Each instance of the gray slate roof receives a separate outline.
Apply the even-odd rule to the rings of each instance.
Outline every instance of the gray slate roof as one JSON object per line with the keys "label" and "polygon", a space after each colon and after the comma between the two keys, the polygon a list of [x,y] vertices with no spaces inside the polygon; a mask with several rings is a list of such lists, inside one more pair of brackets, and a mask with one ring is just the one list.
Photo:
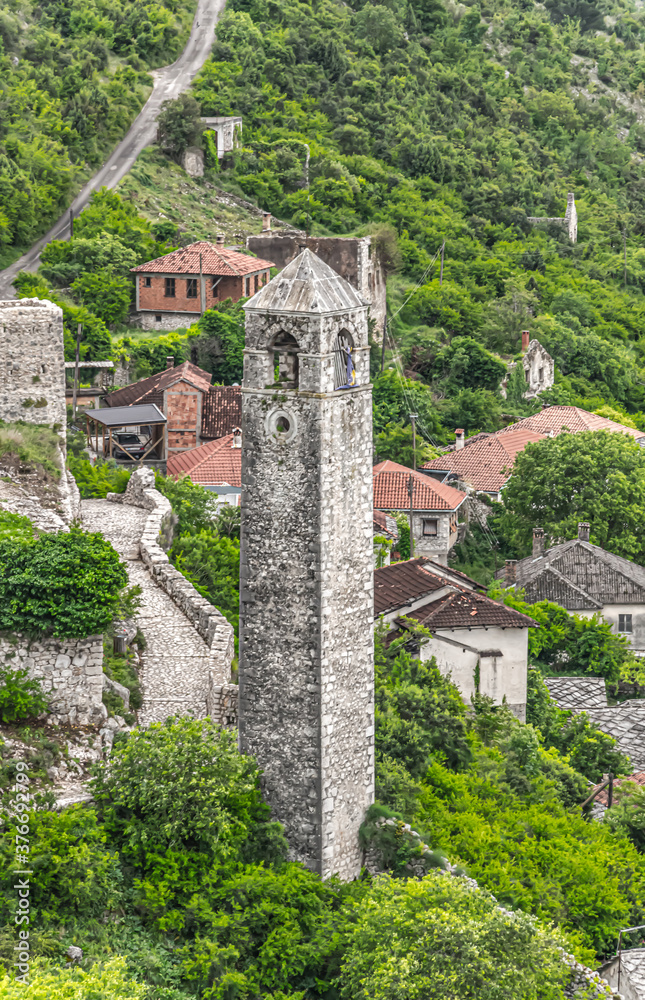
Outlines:
{"label": "gray slate roof", "polygon": [[263,287],[245,304],[244,309],[263,313],[330,314],[346,312],[368,307],[353,286],[307,248],[286,266],[279,274]]}
{"label": "gray slate roof", "polygon": [[608,706],[606,698],[604,680],[597,678],[575,677],[544,678],[551,695],[560,708],[578,712],[585,711],[594,726],[615,739],[619,750],[628,756],[634,771],[645,770],[645,700],[630,700],[615,706]]}

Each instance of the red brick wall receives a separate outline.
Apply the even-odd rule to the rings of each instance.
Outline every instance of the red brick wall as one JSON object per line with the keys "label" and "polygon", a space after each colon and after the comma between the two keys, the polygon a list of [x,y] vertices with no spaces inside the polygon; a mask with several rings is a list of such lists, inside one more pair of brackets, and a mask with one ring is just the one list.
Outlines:
{"label": "red brick wall", "polygon": [[198,438],[198,433],[201,423],[201,392],[186,382],[181,381],[167,389],[164,394],[164,411],[167,418],[167,456],[196,447],[200,442]]}
{"label": "red brick wall", "polygon": [[[187,286],[187,275],[175,275],[175,297],[165,297],[165,276],[150,275],[151,287],[146,287],[145,283],[146,275],[138,275],[139,309],[160,312],[186,312],[200,314],[201,308],[199,279],[197,275],[197,298],[188,298],[186,294]],[[222,277],[214,295],[212,288],[212,276],[204,275],[205,295],[205,304],[207,309],[229,297],[235,302],[246,295],[246,278],[236,276],[232,277]],[[250,296],[268,280],[269,271],[249,276]]]}

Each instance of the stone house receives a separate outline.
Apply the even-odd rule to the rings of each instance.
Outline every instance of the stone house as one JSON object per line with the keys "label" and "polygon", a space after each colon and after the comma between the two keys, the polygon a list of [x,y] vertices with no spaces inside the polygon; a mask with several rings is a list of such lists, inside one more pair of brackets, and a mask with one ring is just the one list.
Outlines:
{"label": "stone house", "polygon": [[174,455],[167,463],[167,475],[176,477],[187,475],[194,482],[219,495],[221,502],[239,506],[241,499],[241,476],[242,472],[241,449],[241,430],[237,427],[232,433],[189,450]]}
{"label": "stone house", "polygon": [[530,603],[546,600],[559,604],[567,610],[586,617],[598,613],[611,623],[615,632],[624,636],[637,655],[645,655],[645,568],[589,542],[589,523],[581,522],[578,527],[578,537],[546,549],[543,529],[534,529],[532,555],[518,561],[509,560],[499,576],[504,575],[506,585],[524,591],[526,601]]}
{"label": "stone house", "polygon": [[374,250],[371,237],[319,237],[307,236],[303,233],[281,234],[272,232],[270,228],[270,218],[265,213],[264,228],[261,234],[247,237],[246,248],[261,257],[266,257],[275,262],[275,267],[281,270],[300,253],[305,246],[353,286],[368,305],[370,318],[374,323],[377,331],[382,331],[386,310],[386,273]]}
{"label": "stone house", "polygon": [[462,429],[457,429],[455,447],[425,464],[418,471],[442,483],[451,483],[467,490],[488,493],[492,499],[499,500],[504,486],[512,474],[515,458],[528,444],[563,433],[603,430],[627,434],[641,443],[645,443],[645,435],[641,431],[586,411],[578,407],[557,405],[546,407],[536,414],[518,421],[494,433],[480,433],[465,441]]}
{"label": "stone house", "polygon": [[[526,386],[523,396],[527,399],[533,399],[541,393],[553,386],[554,382],[554,360],[540,343],[536,339],[530,340],[529,331],[522,331],[522,358],[520,363],[523,369]],[[500,394],[506,399],[507,391],[508,377],[516,366],[515,362],[508,364],[508,373],[505,377],[500,387]]]}
{"label": "stone house", "polygon": [[179,326],[194,323],[208,309],[229,297],[234,301],[252,295],[269,280],[270,269],[273,265],[272,261],[251,256],[223,246],[223,237],[218,237],[217,244],[199,241],[131,269],[135,277],[136,301],[136,317],[143,329],[174,330]]}
{"label": "stone house", "polygon": [[116,407],[153,403],[159,408],[166,418],[164,455],[170,460],[174,454],[195,448],[207,440],[213,440],[231,433],[234,427],[239,427],[241,422],[241,391],[239,386],[211,386],[212,375],[188,361],[175,367],[173,357],[168,357],[166,370],[126,386],[107,395],[104,401],[107,406]]}
{"label": "stone house", "polygon": [[415,554],[426,556],[445,564],[450,550],[458,540],[458,512],[467,498],[467,494],[443,483],[431,481],[429,477],[388,460],[373,466],[374,509],[381,511],[400,511],[409,517],[411,504],[409,492],[410,480],[413,485],[412,508],[412,525]]}
{"label": "stone house", "polygon": [[505,701],[518,718],[524,721],[526,712],[528,655],[528,629],[537,625],[532,619],[485,596],[480,585],[463,574],[430,559],[418,558],[385,566],[375,571],[375,619],[382,618],[390,627],[390,638],[401,635],[409,626],[404,619],[412,619],[431,633],[429,642],[415,645],[415,650],[423,661],[434,657],[441,672],[452,679],[467,703],[476,692],[489,696],[497,705]]}

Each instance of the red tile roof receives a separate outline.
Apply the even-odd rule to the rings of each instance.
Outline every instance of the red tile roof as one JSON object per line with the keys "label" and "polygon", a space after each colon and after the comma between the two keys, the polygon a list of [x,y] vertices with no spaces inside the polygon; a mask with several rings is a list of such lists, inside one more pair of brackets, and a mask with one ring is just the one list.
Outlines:
{"label": "red tile roof", "polygon": [[204,241],[199,241],[131,269],[132,273],[156,273],[198,275],[202,273],[206,275],[236,276],[245,275],[267,270],[275,265],[272,262]]}
{"label": "red tile roof", "polygon": [[[384,512],[377,510],[373,510],[373,525],[375,534],[380,534],[387,535],[390,539],[394,539],[398,537],[398,535],[393,529],[397,526],[393,518]],[[389,521],[390,527],[387,526]]]}
{"label": "red tile roof", "polygon": [[374,571],[374,599],[375,615],[379,615],[402,607],[426,595],[450,585],[439,576],[427,571],[424,567],[426,560],[422,557],[389,565]]}
{"label": "red tile roof", "polygon": [[172,456],[168,459],[167,468],[168,475],[176,476],[187,474],[193,482],[205,485],[228,485],[241,487],[241,465],[242,449],[232,447],[234,434],[229,434],[224,437]]}
{"label": "red tile roof", "polygon": [[442,629],[458,629],[480,627],[524,628],[537,626],[532,618],[493,600],[484,595],[468,590],[459,590],[416,609],[407,616],[416,620],[431,631]]}
{"label": "red tile roof", "polygon": [[374,507],[383,510],[410,510],[410,500],[407,487],[411,475],[414,480],[413,509],[428,511],[456,510],[466,498],[466,494],[451,487],[438,482],[420,472],[416,472],[394,462],[387,460],[373,467]]}
{"label": "red tile roof", "polygon": [[201,435],[203,439],[208,438],[217,439],[231,433],[234,427],[240,427],[242,418],[241,407],[242,394],[240,386],[217,386],[211,386],[208,393],[202,398],[202,422]]}
{"label": "red tile roof", "polygon": [[542,440],[545,435],[527,428],[513,426],[503,433],[499,432],[480,439],[458,451],[449,452],[424,464],[423,468],[443,471],[453,473],[474,489],[492,493],[499,492],[510,476],[516,455],[525,448],[528,443]]}
{"label": "red tile roof", "polygon": [[159,397],[165,389],[179,381],[185,381],[207,394],[213,376],[187,360],[176,367],[169,368],[110,393],[105,398],[106,404],[110,406],[121,406],[144,402],[156,402],[157,400],[148,397]]}
{"label": "red tile roof", "polygon": [[[623,778],[614,780],[613,803],[619,802],[620,796],[618,789],[622,783],[633,783],[640,786],[645,786],[645,771],[639,771]],[[596,796],[593,801],[599,803],[608,808],[608,787]],[[597,784],[594,788],[600,788],[604,781]]]}
{"label": "red tile roof", "polygon": [[627,426],[584,410],[578,407],[558,405],[544,408],[538,413],[523,419],[497,432],[496,436],[504,436],[517,429],[524,429],[547,435],[555,436],[564,430],[573,433],[602,430],[625,433],[635,438],[645,438],[645,432]]}

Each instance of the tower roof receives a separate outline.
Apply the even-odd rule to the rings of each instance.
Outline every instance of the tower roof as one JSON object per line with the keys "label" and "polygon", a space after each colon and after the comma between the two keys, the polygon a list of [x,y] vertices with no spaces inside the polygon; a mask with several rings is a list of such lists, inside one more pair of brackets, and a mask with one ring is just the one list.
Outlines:
{"label": "tower roof", "polygon": [[355,288],[309,249],[305,249],[272,280],[255,294],[244,306],[245,310],[274,313],[311,314],[324,314],[344,312],[366,307],[365,303]]}

